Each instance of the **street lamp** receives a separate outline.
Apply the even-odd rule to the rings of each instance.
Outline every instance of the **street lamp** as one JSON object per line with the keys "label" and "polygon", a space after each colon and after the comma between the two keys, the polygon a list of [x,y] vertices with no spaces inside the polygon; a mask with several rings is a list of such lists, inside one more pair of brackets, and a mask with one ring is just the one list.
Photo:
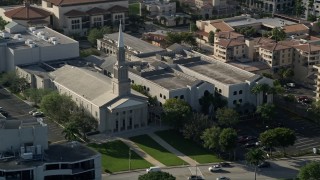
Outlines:
{"label": "street lamp", "polygon": [[133,149],[129,148],[129,171],[131,171],[131,150]]}

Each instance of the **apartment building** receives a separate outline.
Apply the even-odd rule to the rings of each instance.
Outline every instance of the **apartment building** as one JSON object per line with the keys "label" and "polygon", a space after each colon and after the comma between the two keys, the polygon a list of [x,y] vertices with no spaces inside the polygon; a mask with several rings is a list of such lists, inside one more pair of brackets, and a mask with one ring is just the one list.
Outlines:
{"label": "apartment building", "polygon": [[258,2],[258,1],[251,0],[247,0],[246,3],[250,8],[254,8],[259,10],[263,10],[267,12],[274,13],[278,13],[285,12],[289,9],[292,9],[294,5],[294,0],[263,0]]}
{"label": "apartment building", "polygon": [[128,0],[83,0],[79,1],[73,0],[42,0],[42,8],[52,13],[53,14],[51,23],[53,28],[62,30],[66,34],[76,34],[85,35],[91,27],[111,26],[115,26],[117,27],[120,21],[124,24],[128,23],[126,20],[128,17]]}
{"label": "apartment building", "polygon": [[316,87],[316,101],[319,101],[320,97],[320,65],[318,64],[313,66],[313,68],[317,71],[315,72],[316,76],[316,85],[315,83]]}
{"label": "apartment building", "polygon": [[250,61],[255,61],[259,60],[260,55],[259,54],[259,47],[260,47],[265,44],[267,44],[274,43],[275,41],[271,39],[263,37],[259,37],[255,38],[250,38],[245,40],[247,51],[247,56]]}
{"label": "apartment building", "polygon": [[153,16],[153,17],[157,16],[168,15],[172,15],[176,13],[176,2],[164,1],[154,0],[152,1],[144,1],[142,2],[140,7],[143,8],[147,8],[145,9],[149,12],[148,16]]}
{"label": "apartment building", "polygon": [[232,61],[239,60],[243,58],[246,58],[246,45],[244,41],[245,40],[229,39],[220,39],[219,41],[214,43],[214,56],[219,60],[223,62],[227,62]]}
{"label": "apartment building", "polygon": [[73,179],[86,180],[88,179],[101,180],[101,155],[91,149],[84,146],[76,142],[71,142],[59,144],[48,145],[47,125],[43,122],[41,118],[36,119],[20,120],[2,120],[0,123],[0,161],[0,180],[7,180],[15,179],[20,180],[41,180],[64,179]]}
{"label": "apartment building", "polygon": [[309,27],[305,26],[307,25],[301,24],[292,24],[294,25],[290,25],[284,26],[282,28],[284,32],[285,32],[287,36],[292,38],[293,39],[303,39],[309,37]]}
{"label": "apartment building", "polygon": [[270,44],[265,44],[259,47],[259,61],[265,62],[267,64],[272,68],[276,68],[287,67],[292,65],[293,53],[293,48],[292,48],[289,46],[283,45],[279,43],[268,43]]}
{"label": "apartment building", "polygon": [[17,65],[37,63],[79,57],[79,43],[76,41],[47,27],[31,27],[27,28],[20,25],[14,22],[10,22],[5,28],[5,30],[0,32],[0,72],[14,71]]}
{"label": "apartment building", "polygon": [[199,36],[199,38],[207,42],[208,42],[208,39],[210,31],[215,32],[215,33],[220,31],[223,32],[227,32],[234,31],[234,29],[226,23],[224,21],[220,20],[210,20],[206,21],[198,20],[200,21],[196,21],[196,25],[199,30],[197,33]]}
{"label": "apartment building", "polygon": [[160,47],[165,47],[165,38],[167,37],[167,33],[169,32],[162,30],[156,30],[158,31],[150,32],[146,32],[142,34],[142,39],[146,41],[151,43],[153,45]]}

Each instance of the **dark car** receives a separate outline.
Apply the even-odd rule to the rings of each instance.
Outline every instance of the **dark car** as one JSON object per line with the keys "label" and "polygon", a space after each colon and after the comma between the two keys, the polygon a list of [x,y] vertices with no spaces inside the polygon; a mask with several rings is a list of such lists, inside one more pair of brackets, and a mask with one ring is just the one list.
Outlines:
{"label": "dark car", "polygon": [[239,136],[237,142],[240,143],[244,143],[248,140],[246,139],[250,136],[243,135],[245,136]]}
{"label": "dark car", "polygon": [[204,180],[204,178],[200,176],[194,175],[192,175],[188,177],[188,180]]}
{"label": "dark car", "polygon": [[267,168],[271,167],[271,164],[269,162],[265,161],[263,162],[257,166],[259,167],[257,168]]}
{"label": "dark car", "polygon": [[256,147],[256,143],[246,143],[244,146],[244,148],[251,148]]}
{"label": "dark car", "polygon": [[3,111],[1,112],[0,112],[3,116],[8,117],[8,112]]}
{"label": "dark car", "polygon": [[228,162],[221,162],[218,164],[222,167],[231,167],[231,164]]}

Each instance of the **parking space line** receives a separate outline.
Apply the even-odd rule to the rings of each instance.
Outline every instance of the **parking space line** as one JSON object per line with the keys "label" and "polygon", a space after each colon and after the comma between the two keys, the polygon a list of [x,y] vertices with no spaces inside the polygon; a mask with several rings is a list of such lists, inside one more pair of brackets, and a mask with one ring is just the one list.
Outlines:
{"label": "parking space line", "polygon": [[311,139],[303,140],[299,140],[298,138],[297,143],[294,144],[306,143],[310,142],[314,142],[315,141]]}
{"label": "parking space line", "polygon": [[312,142],[314,143],[309,143],[304,145],[296,146],[296,148],[299,148],[307,146],[311,146],[316,144],[320,144],[317,142]]}

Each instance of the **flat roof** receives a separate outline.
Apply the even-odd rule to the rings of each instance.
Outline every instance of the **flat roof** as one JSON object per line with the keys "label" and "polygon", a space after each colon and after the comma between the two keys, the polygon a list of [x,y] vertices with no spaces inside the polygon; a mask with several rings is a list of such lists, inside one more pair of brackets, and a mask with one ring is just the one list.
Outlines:
{"label": "flat roof", "polygon": [[235,27],[240,26],[253,24],[257,23],[261,23],[266,26],[277,27],[281,27],[286,25],[290,25],[297,24],[297,23],[279,18],[267,18],[257,19],[249,17],[244,17],[240,19],[230,20],[225,20],[226,23],[232,27]]}
{"label": "flat roof", "polygon": [[45,152],[44,161],[40,160],[33,160],[23,161],[20,157],[16,157],[11,159],[9,159],[6,161],[0,161],[0,170],[8,170],[6,171],[33,168],[37,166],[40,166],[46,163],[53,163],[63,162],[67,163],[70,162],[70,163],[92,158],[97,155],[99,154],[93,150],[92,149],[85,146],[78,142],[68,142],[66,143],[49,145],[48,150],[45,150]]}
{"label": "flat roof", "polygon": [[60,44],[65,44],[74,43],[78,42],[74,40],[49,28],[45,27],[40,27],[42,28],[37,28],[34,32],[34,34],[29,31],[24,31],[26,32],[19,33],[22,37],[18,39],[14,39],[15,34],[10,34],[10,39],[0,39],[0,43],[4,42],[8,43],[7,46],[13,49],[23,49],[30,48],[29,46],[25,44],[26,39],[27,40],[32,40],[36,45],[41,47],[50,46],[56,46],[47,40],[43,39],[36,35],[40,32],[44,34],[42,35],[48,37],[46,38],[55,37],[59,45]]}
{"label": "flat roof", "polygon": [[19,120],[9,120],[1,121],[0,124],[0,129],[17,129],[27,127],[44,126],[46,126],[45,122],[44,124],[42,118],[38,118],[36,119]]}
{"label": "flat roof", "polygon": [[144,77],[144,78],[153,82],[167,89],[172,90],[176,89],[185,88],[188,86],[190,86],[199,81],[199,80],[196,79],[191,77],[187,78],[186,76],[182,76],[176,73],[167,70],[163,70],[165,71],[162,71],[157,74]]}
{"label": "flat roof", "polygon": [[241,70],[237,68],[222,62],[218,62],[216,59],[211,62],[203,60],[199,60],[201,61],[189,62],[181,64],[182,65],[196,72],[213,79],[219,82],[221,82],[225,84],[233,84],[242,83],[254,76],[254,74],[247,72],[243,70],[245,72],[241,72]]}
{"label": "flat roof", "polygon": [[[141,53],[146,53],[163,51],[164,49],[160,47],[156,46],[153,45],[135,37],[125,33],[123,33],[123,37],[125,46],[132,48],[132,50],[135,50],[140,52]],[[105,34],[103,40],[106,41],[109,39],[113,41],[114,45],[116,46],[118,39],[118,32],[110,34]]]}

